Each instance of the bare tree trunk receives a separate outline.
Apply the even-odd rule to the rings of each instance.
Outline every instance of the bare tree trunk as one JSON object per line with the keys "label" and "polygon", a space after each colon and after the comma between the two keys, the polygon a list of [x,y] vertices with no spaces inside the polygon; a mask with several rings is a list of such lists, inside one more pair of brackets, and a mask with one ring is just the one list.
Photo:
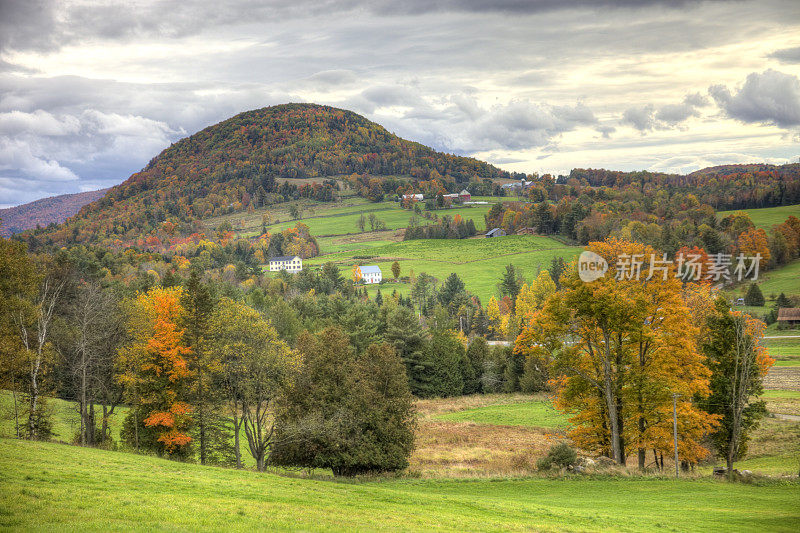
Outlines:
{"label": "bare tree trunk", "polygon": [[40,393],[40,386],[39,379],[44,361],[45,349],[48,339],[49,331],[55,307],[65,282],[56,283],[46,278],[42,284],[36,306],[36,315],[35,348],[31,350],[27,321],[21,312],[15,318],[19,336],[22,341],[26,352],[29,356],[33,352],[29,367],[30,387],[30,399],[29,403],[30,411],[28,421],[29,439],[35,439],[39,437],[38,424],[38,401]]}
{"label": "bare tree trunk", "polygon": [[12,382],[12,393],[14,405],[14,411],[15,431],[16,437],[19,438],[20,436],[19,413],[18,403],[17,398],[17,393],[15,383]]}
{"label": "bare tree trunk", "polygon": [[238,415],[238,402],[233,402],[233,415],[232,415],[234,430],[234,448],[236,463],[236,467],[241,470],[242,467],[241,453],[240,446],[240,430],[242,422]]}
{"label": "bare tree trunk", "polygon": [[89,413],[88,414],[86,426],[87,438],[87,443],[89,446],[93,446],[96,444],[95,439],[95,426],[96,428],[95,419],[94,403],[90,398],[88,409]]}
{"label": "bare tree trunk", "polygon": [[88,443],[87,435],[88,431],[88,413],[86,401],[86,372],[87,372],[86,368],[85,353],[82,354],[81,371],[80,398],[80,402],[81,434],[81,445],[85,447]]}
{"label": "bare tree trunk", "polygon": [[755,348],[752,337],[747,333],[745,319],[740,316],[734,318],[734,323],[736,339],[735,346],[735,358],[734,371],[731,377],[731,407],[732,421],[731,432],[726,462],[728,477],[733,479],[733,465],[738,456],[741,437],[742,418],[749,394],[749,387],[755,354]]}

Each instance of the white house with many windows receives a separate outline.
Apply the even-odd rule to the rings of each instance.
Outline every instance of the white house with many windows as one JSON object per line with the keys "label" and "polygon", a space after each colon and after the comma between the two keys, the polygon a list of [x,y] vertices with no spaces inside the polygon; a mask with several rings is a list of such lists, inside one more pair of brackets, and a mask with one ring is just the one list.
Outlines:
{"label": "white house with many windows", "polygon": [[359,277],[361,281],[366,284],[371,284],[380,283],[382,280],[382,273],[379,267],[375,265],[369,265],[365,266],[356,267],[360,273]]}
{"label": "white house with many windows", "polygon": [[269,259],[269,271],[276,271],[285,270],[294,273],[302,270],[302,259],[298,256],[282,256]]}

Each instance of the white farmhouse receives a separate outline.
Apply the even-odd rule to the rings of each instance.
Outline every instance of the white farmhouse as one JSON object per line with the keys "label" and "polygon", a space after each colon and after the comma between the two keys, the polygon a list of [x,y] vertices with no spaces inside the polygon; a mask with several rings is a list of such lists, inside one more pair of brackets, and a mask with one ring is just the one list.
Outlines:
{"label": "white farmhouse", "polygon": [[382,280],[382,273],[379,267],[375,265],[370,265],[366,266],[362,266],[358,267],[360,274],[360,279],[366,284],[371,284],[380,283]]}
{"label": "white farmhouse", "polygon": [[302,270],[302,259],[298,256],[282,256],[269,259],[269,271],[273,272],[276,271],[285,270],[292,273],[298,272]]}

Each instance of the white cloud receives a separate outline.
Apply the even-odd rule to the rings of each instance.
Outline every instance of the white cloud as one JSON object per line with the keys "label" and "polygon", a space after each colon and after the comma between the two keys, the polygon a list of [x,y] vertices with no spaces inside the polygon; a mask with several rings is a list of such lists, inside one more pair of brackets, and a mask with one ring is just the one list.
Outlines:
{"label": "white cloud", "polygon": [[754,72],[748,75],[744,85],[734,93],[727,87],[723,85],[714,85],[709,88],[709,92],[723,110],[732,118],[748,123],[770,123],[783,127],[800,126],[800,79],[796,76],[769,69],[761,73]]}
{"label": "white cloud", "polygon": [[48,182],[54,181],[79,180],[78,176],[70,170],[62,166],[56,161],[39,154],[34,154],[28,144],[24,142],[4,139],[0,139],[0,175],[15,174],[20,177]]}

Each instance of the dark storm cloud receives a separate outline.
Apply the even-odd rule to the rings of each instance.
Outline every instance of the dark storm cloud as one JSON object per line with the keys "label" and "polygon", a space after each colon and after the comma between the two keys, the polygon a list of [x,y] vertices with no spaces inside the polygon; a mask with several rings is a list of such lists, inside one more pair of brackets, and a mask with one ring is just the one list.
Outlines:
{"label": "dark storm cloud", "polygon": [[[698,0],[497,0],[407,0],[400,2],[393,0],[309,0],[252,2],[248,0],[236,0],[223,3],[209,0],[188,1],[156,0],[131,6],[125,2],[70,3],[59,0],[4,0],[0,5],[0,50],[48,50],[89,38],[124,40],[135,36],[175,38],[198,34],[208,29],[255,22],[283,21],[320,15],[350,14],[355,17],[365,13],[382,16],[393,15],[420,15],[432,13],[531,15],[566,10],[638,9],[652,7],[679,8],[702,3]],[[727,0],[712,0],[719,3]]]}
{"label": "dark storm cloud", "polygon": [[714,85],[709,88],[709,93],[728,116],[746,123],[761,123],[774,124],[781,127],[790,127],[800,125],[800,80],[795,76],[770,69],[760,73],[752,73],[748,75],[746,80],[742,87],[734,92],[724,85]]}
{"label": "dark storm cloud", "polygon": [[[52,194],[120,182],[177,138],[249,109],[287,102],[312,101],[358,111],[401,136],[444,150],[469,155],[492,150],[505,165],[535,160],[534,150],[553,154],[560,145],[589,139],[606,146],[627,107],[624,122],[643,132],[684,128],[712,101],[705,95],[685,92],[706,88],[709,82],[697,77],[698,63],[675,71],[677,54],[706,58],[727,46],[759,40],[776,28],[785,30],[800,17],[800,3],[783,0],[723,2],[524,0],[477,1],[435,0],[308,0],[259,2],[175,1],[0,0],[0,204],[8,203],[8,190],[27,200],[37,189]],[[714,79],[725,80],[735,93],[727,66],[714,65]],[[740,66],[753,59],[721,54],[718,61]],[[612,142],[622,145],[631,130],[620,127]],[[787,50],[775,51],[775,58],[789,58]],[[665,61],[654,65],[652,53]]]}
{"label": "dark storm cloud", "polygon": [[780,62],[788,64],[795,64],[800,63],[800,46],[798,47],[789,48],[777,50],[771,53],[768,57],[779,60]]}

